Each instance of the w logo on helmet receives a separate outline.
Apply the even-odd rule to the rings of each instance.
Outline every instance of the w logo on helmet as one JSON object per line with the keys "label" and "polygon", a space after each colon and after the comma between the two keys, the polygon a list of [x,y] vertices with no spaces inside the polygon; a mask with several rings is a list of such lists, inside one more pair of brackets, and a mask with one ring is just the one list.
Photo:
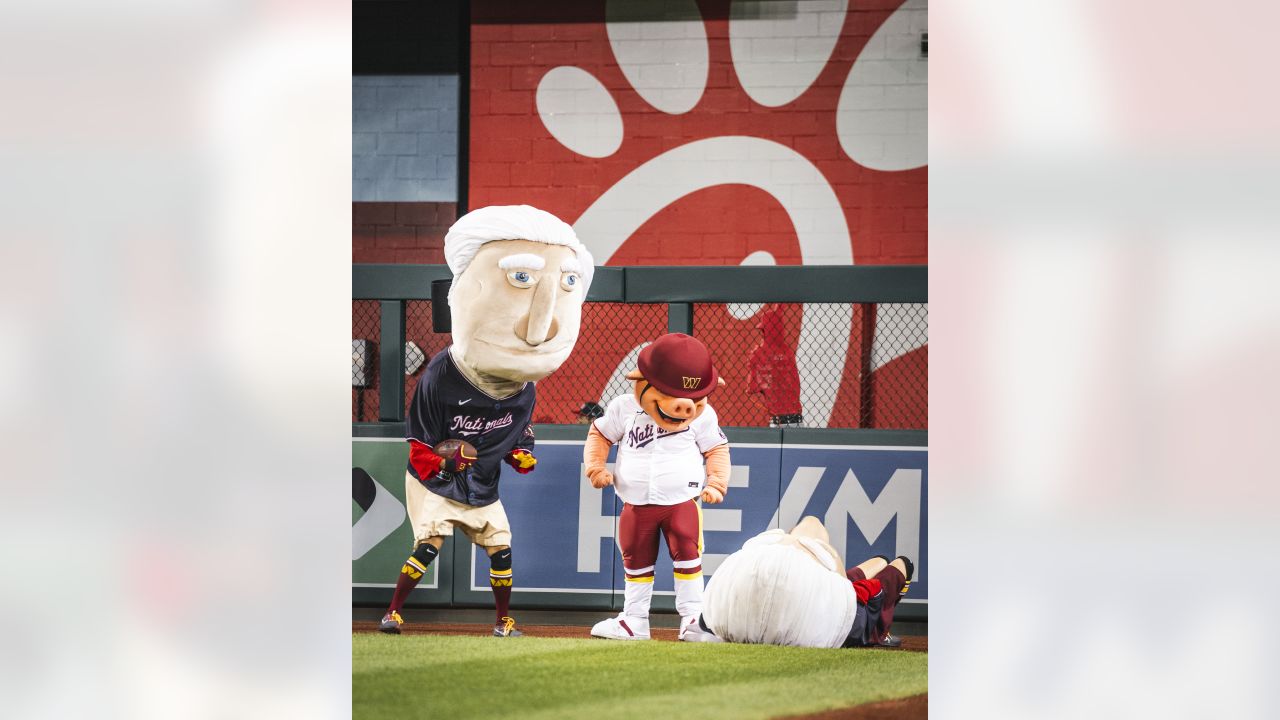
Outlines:
{"label": "w logo on helmet", "polygon": [[682,379],[684,389],[696,389],[702,382],[703,378],[699,377],[693,377],[683,376]]}

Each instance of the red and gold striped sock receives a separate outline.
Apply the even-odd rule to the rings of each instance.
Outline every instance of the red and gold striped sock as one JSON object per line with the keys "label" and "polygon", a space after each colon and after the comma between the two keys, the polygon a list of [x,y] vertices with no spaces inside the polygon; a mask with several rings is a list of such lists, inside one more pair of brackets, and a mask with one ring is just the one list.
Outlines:
{"label": "red and gold striped sock", "polygon": [[494,594],[495,601],[496,623],[501,623],[503,618],[509,616],[509,608],[513,582],[512,555],[510,548],[506,548],[491,555],[490,583]]}

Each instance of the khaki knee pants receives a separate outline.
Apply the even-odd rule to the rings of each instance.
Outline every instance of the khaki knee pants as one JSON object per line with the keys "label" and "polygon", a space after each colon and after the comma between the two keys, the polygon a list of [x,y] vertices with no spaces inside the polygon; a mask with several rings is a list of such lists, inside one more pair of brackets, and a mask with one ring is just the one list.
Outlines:
{"label": "khaki knee pants", "polygon": [[501,501],[481,507],[465,505],[431,492],[418,480],[406,472],[406,506],[414,534],[415,546],[428,538],[439,536],[448,537],[452,535],[454,527],[459,527],[474,544],[484,547],[509,546],[511,542],[510,525]]}

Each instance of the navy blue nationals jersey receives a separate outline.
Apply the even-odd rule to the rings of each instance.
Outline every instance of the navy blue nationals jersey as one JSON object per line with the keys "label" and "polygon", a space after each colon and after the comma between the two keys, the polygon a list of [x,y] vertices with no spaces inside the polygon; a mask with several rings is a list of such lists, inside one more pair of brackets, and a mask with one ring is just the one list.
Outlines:
{"label": "navy blue nationals jersey", "polygon": [[[409,408],[406,429],[407,439],[420,441],[431,447],[446,439],[466,440],[478,450],[478,461],[465,471],[458,473],[441,472],[424,483],[431,492],[470,506],[485,506],[498,501],[498,483],[504,458],[514,448],[534,449],[534,438],[530,423],[535,403],[535,385],[527,382],[520,391],[507,398],[496,400],[473,386],[458,370],[447,349],[430,360],[417,386]],[[418,480],[422,479],[410,461],[407,471]]]}

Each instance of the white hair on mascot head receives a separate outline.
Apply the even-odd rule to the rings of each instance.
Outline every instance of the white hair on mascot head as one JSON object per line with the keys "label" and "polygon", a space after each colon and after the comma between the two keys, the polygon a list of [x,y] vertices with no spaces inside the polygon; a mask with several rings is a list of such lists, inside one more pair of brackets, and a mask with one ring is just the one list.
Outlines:
{"label": "white hair on mascot head", "polygon": [[594,261],[589,251],[579,240],[571,226],[550,213],[527,205],[489,206],[470,211],[452,225],[445,237],[444,252],[447,263],[455,277],[463,273],[484,243],[499,240],[525,240],[570,247],[575,250],[580,269],[584,297],[590,287],[594,272]]}

